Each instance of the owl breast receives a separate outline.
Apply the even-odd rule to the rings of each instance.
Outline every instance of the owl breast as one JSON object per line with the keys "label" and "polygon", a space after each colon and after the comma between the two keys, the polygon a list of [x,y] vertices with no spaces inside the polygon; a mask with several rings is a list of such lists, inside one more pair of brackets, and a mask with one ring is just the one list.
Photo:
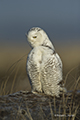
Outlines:
{"label": "owl breast", "polygon": [[42,57],[42,53],[41,49],[38,48],[40,47],[37,47],[33,48],[28,57],[27,64],[27,71],[29,78],[30,83],[32,88],[32,92],[35,92],[33,91],[38,92],[42,92],[41,76],[41,71]]}

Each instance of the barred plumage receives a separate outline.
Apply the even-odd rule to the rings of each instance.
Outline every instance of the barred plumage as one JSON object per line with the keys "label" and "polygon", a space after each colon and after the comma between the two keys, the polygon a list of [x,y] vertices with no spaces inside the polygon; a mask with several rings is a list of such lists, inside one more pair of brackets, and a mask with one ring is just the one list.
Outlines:
{"label": "barred plumage", "polygon": [[27,37],[28,41],[30,44],[32,48],[32,49],[29,55],[28,54],[27,65],[27,70],[28,74],[32,89],[32,92],[41,92],[41,93],[43,92],[48,95],[55,96],[53,95],[58,96],[59,96],[61,90],[62,92],[64,88],[59,84],[62,80],[62,62],[59,56],[55,51],[54,47],[49,39],[47,35],[41,28],[35,27],[31,29],[30,30],[28,33]]}

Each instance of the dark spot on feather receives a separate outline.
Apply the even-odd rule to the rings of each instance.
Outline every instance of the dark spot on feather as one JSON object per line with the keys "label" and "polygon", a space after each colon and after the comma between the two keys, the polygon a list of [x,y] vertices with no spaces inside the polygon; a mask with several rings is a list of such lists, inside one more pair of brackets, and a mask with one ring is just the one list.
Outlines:
{"label": "dark spot on feather", "polygon": [[42,62],[43,61],[39,61],[40,65]]}

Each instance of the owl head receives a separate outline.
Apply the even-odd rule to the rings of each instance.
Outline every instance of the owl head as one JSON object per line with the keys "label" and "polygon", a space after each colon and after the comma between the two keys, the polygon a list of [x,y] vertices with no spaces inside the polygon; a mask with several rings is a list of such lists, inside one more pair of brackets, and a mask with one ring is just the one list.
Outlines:
{"label": "owl head", "polygon": [[31,28],[26,36],[27,36],[27,39],[30,44],[32,48],[39,46],[48,46],[52,48],[53,50],[54,48],[46,33],[44,32],[45,31],[38,27],[34,27],[32,28]]}

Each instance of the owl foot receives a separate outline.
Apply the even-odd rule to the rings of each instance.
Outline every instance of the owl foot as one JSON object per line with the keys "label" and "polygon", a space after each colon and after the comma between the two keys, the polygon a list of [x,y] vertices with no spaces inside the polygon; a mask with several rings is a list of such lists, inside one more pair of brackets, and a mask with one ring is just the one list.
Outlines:
{"label": "owl foot", "polygon": [[35,91],[31,91],[32,93],[38,96],[41,96],[42,94]]}

